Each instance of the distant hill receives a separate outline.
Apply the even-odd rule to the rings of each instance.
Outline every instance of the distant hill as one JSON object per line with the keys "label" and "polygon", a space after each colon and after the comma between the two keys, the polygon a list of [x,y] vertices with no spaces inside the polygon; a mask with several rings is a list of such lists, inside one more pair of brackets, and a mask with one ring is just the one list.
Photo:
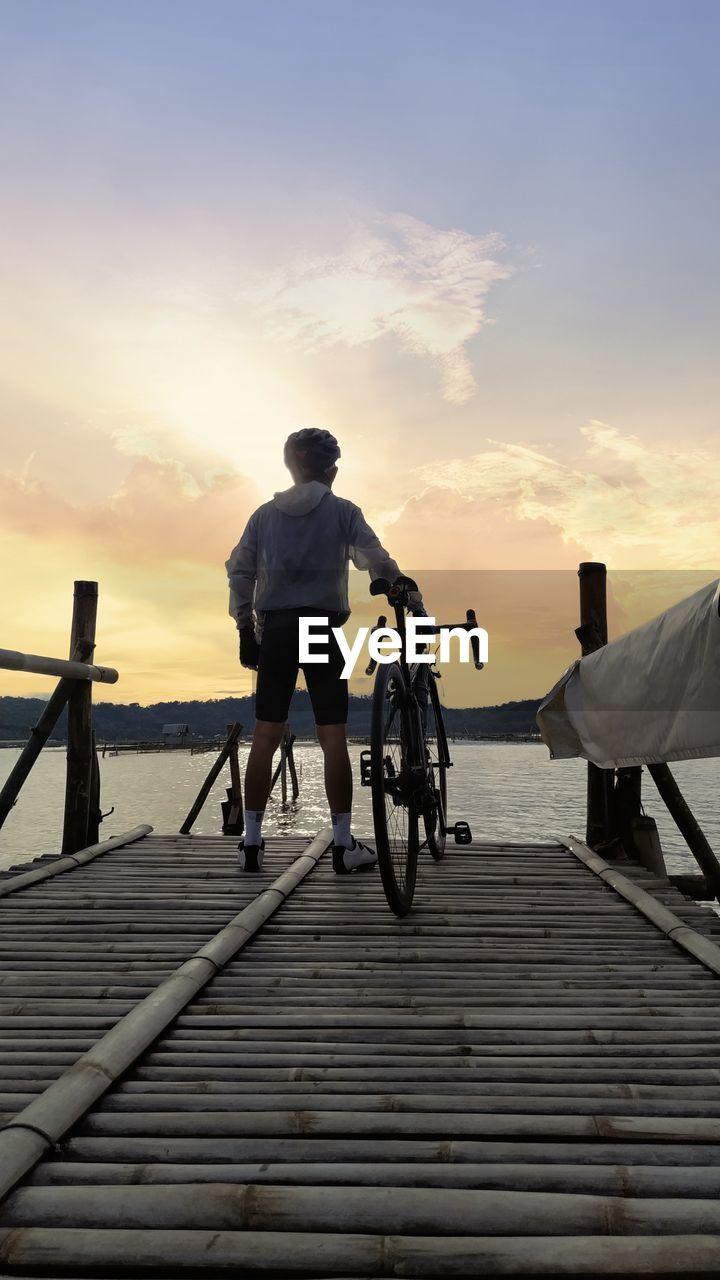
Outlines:
{"label": "distant hill", "polygon": [[[163,723],[188,723],[193,737],[208,738],[223,734],[227,725],[236,720],[241,721],[247,731],[253,724],[253,699],[246,697],[206,701],[162,702],[151,705],[96,703],[94,707],[94,723],[98,742],[151,740],[160,739]],[[449,734],[461,736],[503,736],[536,732],[535,715],[540,700],[531,699],[487,707],[444,709]],[[44,709],[44,700],[36,698],[0,697],[0,740],[24,739]],[[289,717],[292,728],[298,735],[307,736],[313,732],[313,720],[309,697],[305,691],[297,691],[294,695]],[[351,696],[348,726],[351,735],[364,735],[369,732],[371,698]],[[66,734],[66,719],[63,715],[52,737],[63,740]]]}

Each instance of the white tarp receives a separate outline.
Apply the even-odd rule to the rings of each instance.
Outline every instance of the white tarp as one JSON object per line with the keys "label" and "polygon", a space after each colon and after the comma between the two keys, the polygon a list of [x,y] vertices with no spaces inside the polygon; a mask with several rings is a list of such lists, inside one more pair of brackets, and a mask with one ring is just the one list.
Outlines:
{"label": "white tarp", "polygon": [[715,581],[649,622],[573,664],[546,697],[538,710],[537,719],[542,737],[554,758],[582,757],[604,768],[720,756],[720,580]]}

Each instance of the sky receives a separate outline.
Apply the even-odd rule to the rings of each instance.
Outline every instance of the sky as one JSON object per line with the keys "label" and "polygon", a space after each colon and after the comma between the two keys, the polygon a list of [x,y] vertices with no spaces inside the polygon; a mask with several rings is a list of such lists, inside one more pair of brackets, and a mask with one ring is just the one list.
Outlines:
{"label": "sky", "polygon": [[[719,82],[716,72],[720,7],[705,0],[566,3],[562,0],[191,0],[0,0],[0,291],[0,522],[2,647],[62,656],[67,650],[74,578],[100,582],[97,661],[119,668],[120,682],[97,696],[140,703],[249,692],[228,613],[224,563],[254,507],[288,484],[281,447],[290,431],[314,425],[332,428],[343,448],[336,491],[359,503],[395,558],[422,581],[430,611],[459,614],[471,604],[490,633],[490,664],[471,691],[450,680],[450,701],[484,703],[542,694],[576,654],[577,563],[600,558],[610,569],[616,624],[621,630],[717,573],[719,536],[718,357]],[[34,695],[52,687],[38,677],[0,672],[0,693]],[[372,620],[365,580],[352,583],[360,621]]]}

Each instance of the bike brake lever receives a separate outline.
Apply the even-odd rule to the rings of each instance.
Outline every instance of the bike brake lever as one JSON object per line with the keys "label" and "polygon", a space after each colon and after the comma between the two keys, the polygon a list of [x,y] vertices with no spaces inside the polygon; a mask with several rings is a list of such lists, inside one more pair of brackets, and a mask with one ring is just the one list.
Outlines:
{"label": "bike brake lever", "polygon": [[[379,629],[384,628],[387,623],[387,619],[386,615],[380,615],[376,624],[371,629],[370,635]],[[377,661],[371,658],[365,670],[365,674],[369,676],[373,674],[377,666]]]}
{"label": "bike brake lever", "polygon": [[[480,661],[479,652],[479,640],[477,636],[470,636],[473,655],[474,665],[477,671],[483,670],[485,664]],[[474,627],[478,624],[475,612],[472,608],[466,611],[466,619],[469,626]]]}

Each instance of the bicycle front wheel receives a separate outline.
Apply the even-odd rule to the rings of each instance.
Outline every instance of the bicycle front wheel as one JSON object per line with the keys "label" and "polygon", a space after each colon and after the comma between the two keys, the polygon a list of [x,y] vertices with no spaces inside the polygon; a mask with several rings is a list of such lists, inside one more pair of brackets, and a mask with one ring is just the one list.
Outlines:
{"label": "bicycle front wheel", "polygon": [[402,671],[397,664],[381,664],[378,669],[374,687],[371,729],[371,781],[373,816],[379,867],[386,898],[393,912],[400,917],[407,914],[412,904],[416,879],[419,838],[417,803],[414,794],[414,778],[412,770],[414,737],[408,702],[408,692]]}
{"label": "bicycle front wheel", "polygon": [[432,810],[424,815],[424,821],[427,845],[433,858],[438,861],[444,857],[446,849],[447,804],[447,770],[449,757],[447,740],[436,678],[431,675],[425,729],[425,742],[431,769],[435,804]]}

